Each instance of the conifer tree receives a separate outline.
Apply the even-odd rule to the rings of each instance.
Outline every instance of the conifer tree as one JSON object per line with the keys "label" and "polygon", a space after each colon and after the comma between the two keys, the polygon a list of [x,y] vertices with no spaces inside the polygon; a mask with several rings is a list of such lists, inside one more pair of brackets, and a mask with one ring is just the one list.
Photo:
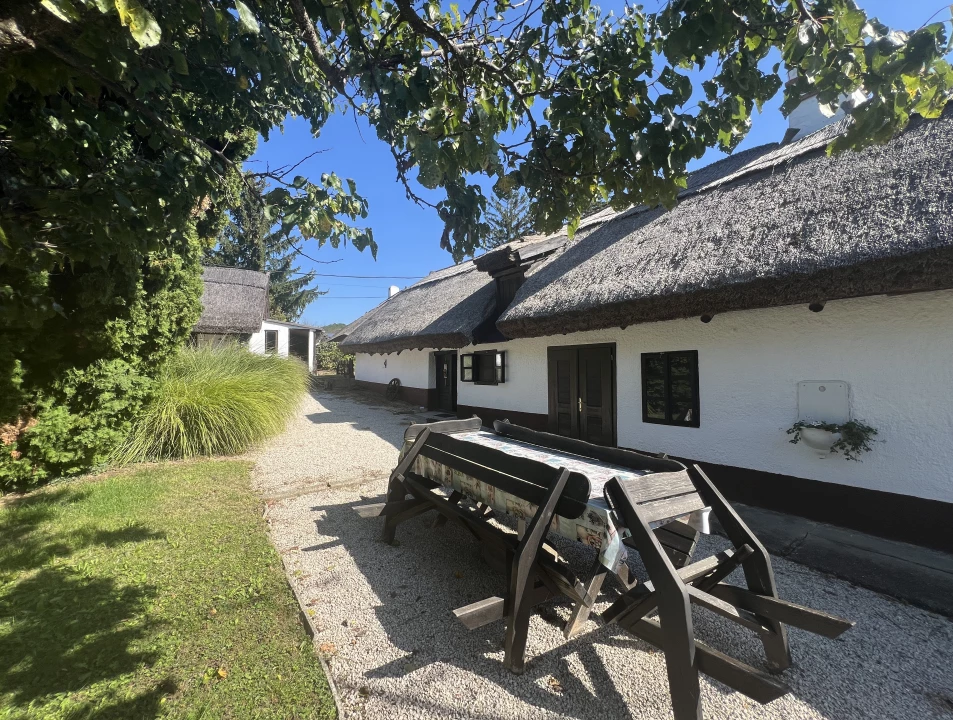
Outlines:
{"label": "conifer tree", "polygon": [[507,191],[503,196],[491,196],[487,202],[486,224],[487,228],[481,245],[488,250],[516,240],[533,232],[533,224],[530,213],[529,200],[525,192],[520,189]]}

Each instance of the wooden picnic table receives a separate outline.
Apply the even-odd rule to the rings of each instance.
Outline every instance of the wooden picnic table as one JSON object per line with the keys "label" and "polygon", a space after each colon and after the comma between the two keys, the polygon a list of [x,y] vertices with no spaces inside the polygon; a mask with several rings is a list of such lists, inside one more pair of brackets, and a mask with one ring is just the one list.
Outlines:
{"label": "wooden picnic table", "polygon": [[[594,447],[578,448],[568,443],[562,448],[546,447],[517,438],[540,439],[511,424],[497,422],[493,432],[481,428],[473,429],[474,422],[466,422],[446,427],[456,439],[502,452],[509,456],[537,461],[556,469],[565,468],[589,479],[589,491],[585,512],[574,519],[555,514],[548,532],[593,547],[599,553],[589,570],[583,598],[574,602],[572,615],[564,630],[567,639],[578,633],[589,615],[589,609],[608,573],[615,574],[626,587],[632,583],[628,575],[626,542],[631,536],[629,530],[619,526],[616,514],[610,511],[603,492],[606,483],[615,476],[639,501],[642,515],[663,540],[672,559],[681,567],[689,558],[699,532],[708,534],[710,509],[701,501],[683,465],[674,461],[605,448],[602,453]],[[494,512],[514,517],[520,522],[520,534],[526,521],[536,513],[536,506],[470,474],[456,470],[434,459],[419,455],[411,467],[414,472]],[[413,445],[420,426],[413,426],[406,434],[400,457],[404,457]],[[456,613],[465,621],[467,611],[464,607]],[[573,453],[573,448],[590,454]]]}
{"label": "wooden picnic table", "polygon": [[[778,679],[695,640],[690,606],[699,605],[757,633],[763,644],[771,672],[780,672],[792,663],[784,622],[833,639],[854,625],[849,621],[779,599],[770,560],[763,546],[698,466],[689,469],[670,458],[589,444],[496,421],[492,434],[476,418],[410,426],[398,464],[390,478],[386,503],[355,508],[362,517],[384,516],[383,541],[392,543],[397,525],[432,509],[441,513],[434,525],[450,520],[461,524],[502,560],[508,583],[505,597],[490,597],[453,611],[470,630],[506,618],[505,666],[522,673],[531,608],[555,596],[566,596],[575,604],[564,634],[571,638],[588,616],[607,574],[614,573],[625,591],[603,614],[603,622],[616,624],[664,651],[675,720],[701,719],[702,713],[698,675],[701,671],[764,704],[789,691]],[[583,584],[546,539],[550,532],[598,549],[588,582]],[[713,510],[734,548],[690,563],[698,533],[708,531],[708,514]],[[651,580],[642,584],[628,577],[625,546],[638,550]],[[519,520],[518,533],[487,522],[495,514],[506,514]],[[725,583],[727,576],[742,567],[747,588]],[[646,618],[657,609],[659,622]]]}

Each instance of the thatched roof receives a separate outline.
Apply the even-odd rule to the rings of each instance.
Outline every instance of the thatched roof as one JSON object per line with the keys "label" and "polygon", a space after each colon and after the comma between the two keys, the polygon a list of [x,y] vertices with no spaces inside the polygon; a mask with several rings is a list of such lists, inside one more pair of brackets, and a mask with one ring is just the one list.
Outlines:
{"label": "thatched roof", "polygon": [[268,309],[268,273],[233,268],[210,266],[203,268],[204,289],[202,299],[203,310],[194,332],[218,334],[253,333],[260,330]]}
{"label": "thatched roof", "polygon": [[413,348],[459,348],[471,343],[474,329],[493,311],[495,302],[495,283],[487,274],[478,271],[470,261],[428,274],[423,280],[397,293],[379,306],[360,318],[338,335],[348,333],[340,344],[350,352],[390,352]]}
{"label": "thatched roof", "polygon": [[675,209],[636,207],[619,212],[608,208],[584,218],[572,242],[564,232],[518,240],[472,261],[437,271],[365,314],[334,337],[353,352],[389,352],[412,348],[459,348],[473,342],[475,329],[495,316],[493,281],[487,273],[536,259],[514,301],[495,324],[508,338],[543,336],[739,310],[887,293],[953,288],[953,106],[937,121],[914,119],[908,129],[889,144],[830,157],[824,152],[829,141],[846,128],[843,120],[791,144],[766,144],[731,156],[692,173]]}
{"label": "thatched roof", "polygon": [[674,210],[638,208],[613,215],[544,263],[526,282],[496,325],[509,337],[540,336],[731,311],[877,294],[953,287],[953,113],[934,121],[913,120],[909,129],[888,144],[829,157],[823,152],[830,139],[844,128],[841,122],[789,145],[769,149],[728,172],[710,173],[705,183],[693,182]]}

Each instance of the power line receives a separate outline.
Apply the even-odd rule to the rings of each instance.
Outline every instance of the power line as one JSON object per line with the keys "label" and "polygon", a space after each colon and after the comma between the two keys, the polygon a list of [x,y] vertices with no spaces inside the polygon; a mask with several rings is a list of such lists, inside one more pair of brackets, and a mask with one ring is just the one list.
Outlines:
{"label": "power line", "polygon": [[400,276],[378,275],[354,275],[332,274],[314,273],[315,276],[322,277],[352,278],[357,279],[420,279],[425,276]]}

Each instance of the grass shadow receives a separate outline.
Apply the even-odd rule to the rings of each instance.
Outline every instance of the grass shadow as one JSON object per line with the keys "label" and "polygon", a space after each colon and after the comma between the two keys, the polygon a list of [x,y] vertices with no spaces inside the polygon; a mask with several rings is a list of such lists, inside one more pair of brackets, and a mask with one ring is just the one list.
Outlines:
{"label": "grass shadow", "polygon": [[55,558],[65,558],[84,548],[101,545],[111,547],[130,542],[138,542],[165,538],[164,533],[156,532],[140,524],[131,524],[120,529],[104,530],[86,527],[50,532],[42,528],[53,522],[64,506],[86,500],[89,491],[70,489],[64,489],[59,491],[39,493],[10,502],[0,515],[0,580],[6,573],[18,573],[42,567]]}
{"label": "grass shadow", "polygon": [[154,661],[154,654],[146,649],[133,649],[137,642],[154,630],[146,609],[157,593],[153,585],[121,586],[109,577],[90,577],[68,568],[47,567],[6,588],[0,599],[0,693],[8,695],[15,705],[24,706],[35,700],[56,694],[77,692],[86,686],[135,671],[140,665]]}

